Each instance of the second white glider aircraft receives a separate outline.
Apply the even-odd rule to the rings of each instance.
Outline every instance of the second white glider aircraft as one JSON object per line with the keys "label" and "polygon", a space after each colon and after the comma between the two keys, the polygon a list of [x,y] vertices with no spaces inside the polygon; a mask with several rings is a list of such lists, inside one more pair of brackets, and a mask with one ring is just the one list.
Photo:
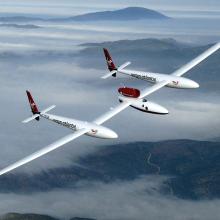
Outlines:
{"label": "second white glider aircraft", "polygon": [[85,134],[86,135],[98,138],[117,138],[118,136],[115,132],[108,128],[100,126],[105,122],[113,117],[125,109],[130,106],[141,111],[159,114],[167,114],[168,112],[165,108],[155,103],[147,101],[144,97],[148,96],[161,88],[165,86],[177,88],[198,88],[199,86],[197,83],[191,80],[181,77],[183,74],[187,72],[220,48],[220,43],[217,43],[206,51],[170,75],[160,74],[150,74],[126,70],[124,69],[129,63],[124,64],[118,68],[116,68],[107,50],[104,50],[110,72],[104,78],[114,75],[118,72],[126,74],[149,81],[155,83],[153,86],[145,89],[139,93],[139,90],[128,88],[120,88],[119,92],[123,95],[119,97],[120,104],[103,115],[99,117],[92,122],[80,121],[75,119],[67,118],[46,113],[55,107],[54,105],[42,111],[39,111],[37,106],[28,90],[27,94],[33,116],[23,121],[24,124],[35,119],[39,121],[40,117],[47,119],[72,130],[72,132],[68,135],[40,150],[1,170],[0,171],[0,176],[44,155]]}

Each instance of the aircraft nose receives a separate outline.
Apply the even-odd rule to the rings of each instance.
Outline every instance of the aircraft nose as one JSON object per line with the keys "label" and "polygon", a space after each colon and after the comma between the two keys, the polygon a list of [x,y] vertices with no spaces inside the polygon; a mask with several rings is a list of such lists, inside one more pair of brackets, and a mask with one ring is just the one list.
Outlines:
{"label": "aircraft nose", "polygon": [[196,82],[192,80],[191,80],[190,84],[191,88],[199,88],[199,84]]}
{"label": "aircraft nose", "polygon": [[112,131],[109,132],[109,136],[111,139],[115,139],[119,137],[118,136],[116,132]]}
{"label": "aircraft nose", "polygon": [[185,78],[183,81],[183,88],[194,89],[195,88],[199,88],[199,84],[196,82],[190,79]]}
{"label": "aircraft nose", "polygon": [[160,109],[161,114],[169,114],[169,111],[165,108],[161,106],[161,111]]}
{"label": "aircraft nose", "polygon": [[110,139],[114,139],[118,138],[118,137],[117,133],[110,129],[106,129],[105,136],[106,134],[106,138]]}

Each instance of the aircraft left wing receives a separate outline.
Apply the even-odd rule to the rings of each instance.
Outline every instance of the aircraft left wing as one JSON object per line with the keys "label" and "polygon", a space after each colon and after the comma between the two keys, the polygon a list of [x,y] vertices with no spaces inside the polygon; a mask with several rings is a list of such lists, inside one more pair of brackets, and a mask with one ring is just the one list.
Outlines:
{"label": "aircraft left wing", "polygon": [[32,161],[54,150],[66,144],[83,135],[88,132],[88,129],[84,128],[84,129],[79,130],[74,133],[68,135],[51,144],[44,148],[26,157],[11,165],[1,170],[0,171],[0,176],[23,165]]}

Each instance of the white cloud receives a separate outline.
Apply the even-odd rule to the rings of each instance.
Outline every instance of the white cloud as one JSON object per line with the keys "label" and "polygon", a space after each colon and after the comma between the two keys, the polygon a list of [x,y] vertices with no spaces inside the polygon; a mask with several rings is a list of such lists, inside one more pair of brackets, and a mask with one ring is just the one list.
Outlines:
{"label": "white cloud", "polygon": [[207,220],[207,219],[216,220],[220,218],[219,210],[220,200],[202,201],[191,201],[183,200],[170,196],[166,196],[158,193],[166,177],[156,176],[144,176],[132,181],[116,181],[112,183],[106,184],[98,182],[83,182],[79,183],[77,188],[72,190],[61,190],[27,195],[5,194],[0,194],[1,200],[0,213],[4,214],[8,212],[34,213],[47,214],[63,218],[68,218],[77,216],[95,218],[101,220],[140,220],[144,219],[155,220]]}

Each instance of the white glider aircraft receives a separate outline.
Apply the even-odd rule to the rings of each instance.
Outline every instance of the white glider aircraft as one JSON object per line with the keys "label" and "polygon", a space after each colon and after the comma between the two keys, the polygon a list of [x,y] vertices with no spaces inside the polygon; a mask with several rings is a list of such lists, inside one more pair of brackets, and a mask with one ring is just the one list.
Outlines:
{"label": "white glider aircraft", "polygon": [[[0,172],[0,176],[15,169],[52,151],[64,145],[85,134],[93,137],[102,138],[116,138],[119,136],[113,131],[105,127],[100,126],[105,122],[113,117],[125,109],[130,106],[144,112],[150,113],[163,114],[167,114],[168,112],[165,108],[155,103],[147,101],[147,100],[143,98],[153,93],[163,87],[166,86],[177,88],[197,88],[198,84],[190,80],[180,77],[201,62],[220,48],[220,43],[217,43],[206,51],[181,68],[170,75],[160,74],[149,75],[144,76],[145,79],[155,83],[152,87],[147,88],[140,92],[139,90],[130,88],[120,88],[119,91],[122,96],[119,97],[120,104],[106,113],[96,119],[92,122],[81,121],[69,118],[48,114],[47,112],[51,110],[55,107],[54,105],[42,111],[39,111],[37,106],[34,101],[29,91],[27,93],[28,98],[33,115],[33,116],[23,121],[23,123],[29,122],[35,119],[39,121],[40,117],[47,119],[65,127],[69,128],[72,132],[68,135],[40,150],[3,169]],[[123,65],[117,69],[116,69],[108,52],[105,49],[105,52],[109,66],[110,73],[105,78],[112,75],[116,74],[118,72],[130,74],[134,73],[134,71],[123,70],[128,64]],[[156,80],[150,80],[146,77],[152,77]],[[174,83],[173,81],[177,82],[179,83]]]}
{"label": "white glider aircraft", "polygon": [[[109,70],[110,72],[101,77],[105,79],[111,76],[116,77],[116,74],[119,73],[123,74],[139,79],[147,81],[151,83],[159,83],[163,81],[170,81],[164,86],[174,88],[187,89],[198,88],[199,84],[192,80],[182,77],[181,77],[184,73],[181,69],[170,75],[158,73],[146,72],[125,69],[127,66],[131,64],[131,62],[127,62],[123,64],[117,68],[114,63],[109,52],[106,48],[103,48]],[[190,69],[194,64],[193,62],[188,68]],[[183,67],[186,68],[186,66]]]}

